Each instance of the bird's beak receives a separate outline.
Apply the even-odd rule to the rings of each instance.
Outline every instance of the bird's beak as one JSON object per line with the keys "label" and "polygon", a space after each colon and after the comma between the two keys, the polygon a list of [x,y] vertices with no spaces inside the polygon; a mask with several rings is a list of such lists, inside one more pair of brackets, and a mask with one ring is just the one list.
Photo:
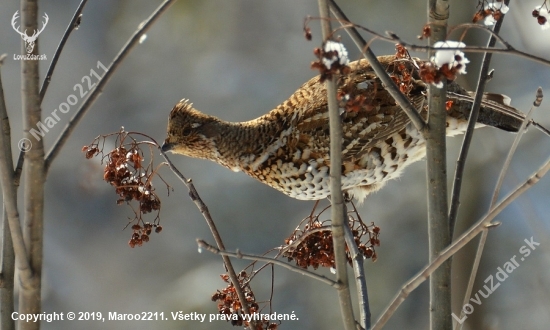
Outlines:
{"label": "bird's beak", "polygon": [[172,143],[164,142],[162,146],[161,145],[161,149],[163,152],[167,152],[172,150],[174,146],[174,144]]}

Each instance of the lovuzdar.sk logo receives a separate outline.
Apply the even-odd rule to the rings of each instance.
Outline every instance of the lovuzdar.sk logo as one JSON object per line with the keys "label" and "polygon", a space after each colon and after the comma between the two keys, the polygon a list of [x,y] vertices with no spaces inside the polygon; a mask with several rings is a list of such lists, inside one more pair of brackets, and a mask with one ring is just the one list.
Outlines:
{"label": "lovuzdar.sk logo", "polygon": [[45,12],[43,18],[46,20],[42,22],[42,28],[39,30],[34,30],[33,35],[29,36],[26,29],[24,31],[20,31],[20,26],[16,26],[17,19],[19,18],[17,10],[12,17],[12,26],[15,31],[20,34],[25,43],[25,46],[27,53],[26,55],[18,55],[14,54],[14,60],[45,60],[47,59],[45,54],[37,55],[31,54],[35,46],[36,39],[37,39],[47,25],[49,18]]}

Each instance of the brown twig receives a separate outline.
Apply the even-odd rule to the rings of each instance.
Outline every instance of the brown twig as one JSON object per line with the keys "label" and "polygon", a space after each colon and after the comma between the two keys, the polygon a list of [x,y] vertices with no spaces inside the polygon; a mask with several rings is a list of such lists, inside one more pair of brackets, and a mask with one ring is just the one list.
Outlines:
{"label": "brown twig", "polygon": [[42,86],[40,90],[40,100],[43,100],[45,94],[49,85],[52,76],[59,58],[64,47],[72,31],[78,28],[79,22],[81,18],[81,14],[87,1],[88,0],[82,0],[74,14],[64,34],[61,39],[59,44],[53,57],[50,65],[43,81]]}
{"label": "brown twig", "polygon": [[72,118],[69,121],[58,138],[54,143],[53,146],[47,154],[45,162],[45,172],[49,170],[51,164],[62,148],[67,140],[87,111],[97,99],[112,76],[126,57],[134,47],[138,44],[141,37],[157,20],[176,0],[165,0],[138,28],[115,57],[102,77]]}
{"label": "brown twig", "polygon": [[[498,178],[489,209],[492,210],[497,201],[504,178],[507,172],[513,156],[521,138],[525,132],[531,117],[534,110],[540,106],[543,97],[542,88],[539,87],[536,94],[535,102],[533,102],[533,106],[526,115],[524,120],[513,142]],[[469,301],[472,290],[481,259],[488,235],[488,229],[483,229],[477,248],[476,253],[463,300],[463,306]],[[464,323],[459,323],[455,318],[455,324],[456,330],[461,330]],[[459,320],[463,319],[465,310],[461,309]]]}
{"label": "brown twig", "polygon": [[[336,281],[342,285],[337,291],[345,330],[351,330],[355,329],[355,319],[353,313],[349,283],[347,272],[347,264],[345,240],[344,233],[347,226],[345,205],[344,203],[341,182],[341,163],[342,145],[341,143],[343,134],[336,96],[337,90],[335,77],[326,80],[326,88],[328,109],[330,136],[330,155],[334,155],[330,159],[331,222],[336,274]],[[330,21],[329,5],[327,0],[318,0],[319,12],[320,10],[322,36],[324,41],[327,41],[332,32]]]}
{"label": "brown twig", "polygon": [[[485,86],[488,80],[489,67],[492,57],[492,53],[484,53],[474,101],[472,104],[472,109],[469,116],[467,129],[464,136],[463,141],[457,161],[455,172],[451,198],[451,203],[449,215],[450,236],[452,240],[460,203],[460,196],[467,155],[479,114]],[[482,233],[472,268],[469,281],[464,298],[464,302],[469,299],[481,257],[481,254],[487,238],[488,229],[485,229]],[[498,35],[503,22],[504,14],[496,23],[488,42],[487,48],[493,48],[498,40],[509,48],[509,44]],[[455,329],[460,330],[463,325],[455,323]],[[505,4],[509,5],[509,0],[505,0]],[[526,117],[524,124],[528,122]]]}
{"label": "brown twig", "polygon": [[[485,53],[483,58],[474,100],[472,104],[472,109],[469,116],[467,129],[464,136],[463,141],[457,161],[454,178],[449,216],[450,235],[452,239],[460,202],[460,196],[462,184],[462,180],[466,164],[466,160],[477,120],[479,116],[485,85],[488,79],[489,67],[492,57],[492,53]],[[486,48],[491,48],[495,46],[498,34],[503,23],[504,15],[497,21]],[[508,5],[509,0],[505,0],[505,4]]]}
{"label": "brown twig", "polygon": [[[353,40],[361,49],[367,45],[363,38],[358,34],[357,29],[363,30],[375,36],[376,39],[399,44],[412,51],[427,52],[434,50],[436,51],[440,49],[430,46],[426,46],[408,42],[403,40],[396,34],[390,31],[386,31],[385,34],[380,33],[360,25],[354,23],[350,23],[348,19],[343,15],[335,10],[336,6],[333,0],[329,0],[334,14],[340,21],[346,31],[351,36]],[[469,46],[457,48],[444,48],[447,50],[460,50],[464,52],[477,53],[495,53],[512,55],[525,58],[541,64],[550,65],[550,60],[545,59],[519,50],[514,47],[507,42],[500,36],[495,36],[506,48],[492,48],[473,46]],[[453,31],[460,28],[472,29],[473,28],[483,30],[494,36],[494,34],[492,30],[482,25],[469,23],[457,25],[450,30]],[[348,26],[349,23],[352,27]]]}
{"label": "brown twig", "polygon": [[450,245],[440,252],[438,256],[407,282],[384,311],[381,316],[373,327],[373,330],[378,330],[382,328],[408,295],[422,283],[443,263],[468,243],[487,227],[493,227],[492,220],[504,209],[523,193],[535,185],[550,169],[550,158],[542,166],[521,185],[514,190],[486,215],[473,225]]}
{"label": "brown twig", "polygon": [[358,32],[354,25],[346,25],[349,21],[345,14],[339,7],[334,0],[329,0],[331,9],[332,12],[344,27],[346,31],[371,65],[376,75],[381,81],[386,89],[399,105],[407,114],[416,128],[422,132],[426,127],[426,123],[418,111],[411,102],[404,94],[400,92],[399,88],[389,76],[384,67],[379,62],[373,52],[367,47],[367,43]]}
{"label": "brown twig", "polygon": [[[23,192],[24,202],[23,238],[27,249],[29,263],[32,280],[22,286],[19,292],[19,314],[39,314],[41,310],[41,282],[43,254],[44,189],[45,178],[44,163],[44,147],[43,140],[35,140],[30,149],[25,154],[25,160],[26,164],[23,170],[25,179]],[[30,129],[37,126],[41,119],[41,112],[39,90],[39,61],[26,60],[21,62],[22,107],[25,136],[29,142],[32,137]],[[21,29],[28,31],[38,31],[38,5],[36,0],[23,0],[21,4]],[[40,322],[29,322],[19,321],[19,330],[39,330]],[[32,54],[37,56],[39,43],[33,46]],[[8,164],[9,170],[12,171],[12,164]],[[12,237],[15,245],[16,237]]]}
{"label": "brown twig", "polygon": [[365,272],[363,265],[364,256],[360,252],[354,240],[353,234],[349,226],[345,226],[345,237],[346,243],[349,248],[355,277],[358,290],[357,291],[360,316],[359,323],[362,328],[367,330],[371,328],[371,315],[366,281]]}
{"label": "brown twig", "polygon": [[[463,143],[459,155],[455,172],[449,215],[450,228],[452,239],[460,202],[460,195],[466,159],[480,110],[485,85],[488,80],[489,65],[492,57],[492,53],[485,53],[483,58],[474,101],[472,107],[468,121],[468,126],[463,139]],[[487,237],[488,229],[484,229],[482,233],[474,261],[463,301],[466,303],[470,296],[481,258],[481,256]],[[508,44],[498,35],[503,22],[504,14],[496,23],[488,42],[487,48],[492,48],[495,46],[497,39],[506,45]],[[462,324],[458,324],[455,319],[454,325],[457,330],[462,329]],[[523,125],[528,124],[528,119],[526,115]],[[505,4],[509,5],[509,0],[505,0]],[[464,312],[461,310],[461,319]],[[496,198],[492,201],[496,202]]]}
{"label": "brown twig", "polygon": [[[4,197],[3,203],[2,238],[0,274],[1,278],[0,297],[0,329],[12,330],[15,329],[15,323],[12,317],[14,309],[14,277],[16,265],[15,260],[16,257],[10,228],[14,226],[15,237],[18,237],[18,257],[28,264],[28,259],[22,236],[22,232],[19,221],[19,217],[14,215],[13,210],[17,211],[17,196],[16,189],[13,182],[13,164],[11,144],[11,133],[10,124],[6,107],[2,82],[0,74],[0,168],[1,184]],[[0,57],[0,69],[5,56],[5,54]],[[8,214],[8,206],[12,213]],[[11,221],[14,225],[9,225]]]}
{"label": "brown twig", "polygon": [[[194,185],[191,180],[186,178],[174,165],[168,157],[166,153],[159,147],[161,153],[171,170],[184,184],[188,188],[190,197],[197,207],[205,219],[209,227],[219,249],[225,252],[225,246],[206,205],[200,197]],[[243,310],[246,314],[250,314],[246,298],[239,283],[238,278],[230,259],[228,255],[222,255],[223,262],[228,272],[229,277],[236,291]],[[251,321],[250,329],[253,330],[255,327],[254,321]]]}
{"label": "brown twig", "polygon": [[312,278],[320,281],[333,287],[337,289],[341,289],[341,284],[326,277],[309,271],[303,268],[295,266],[283,261],[269,257],[241,253],[238,249],[236,252],[229,252],[215,247],[209,244],[205,241],[201,239],[197,239],[196,241],[199,247],[199,248],[203,248],[212,253],[236,258],[264,262],[268,264],[274,264],[298,273],[302,275],[308,276]]}
{"label": "brown twig", "polygon": [[[426,141],[426,166],[428,213],[429,255],[430,263],[434,260],[441,251],[451,243],[448,215],[447,186],[446,141],[446,122],[447,118],[446,103],[447,84],[443,81],[443,86],[439,88],[430,83],[428,90],[428,128],[423,134]],[[430,302],[430,329],[445,330],[452,330],[451,307],[451,263],[449,259],[430,276],[429,282]],[[428,0],[428,20],[431,31],[428,44],[432,45],[437,42],[446,40],[449,11],[449,5],[447,0]],[[433,56],[435,52],[429,51],[429,57]]]}

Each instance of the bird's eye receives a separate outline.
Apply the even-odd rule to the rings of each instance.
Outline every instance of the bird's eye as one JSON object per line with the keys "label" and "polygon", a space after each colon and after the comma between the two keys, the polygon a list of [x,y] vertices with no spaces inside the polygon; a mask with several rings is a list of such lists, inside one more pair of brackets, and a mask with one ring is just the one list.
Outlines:
{"label": "bird's eye", "polygon": [[187,127],[183,129],[182,134],[183,136],[187,136],[190,135],[191,131],[191,128],[189,127]]}

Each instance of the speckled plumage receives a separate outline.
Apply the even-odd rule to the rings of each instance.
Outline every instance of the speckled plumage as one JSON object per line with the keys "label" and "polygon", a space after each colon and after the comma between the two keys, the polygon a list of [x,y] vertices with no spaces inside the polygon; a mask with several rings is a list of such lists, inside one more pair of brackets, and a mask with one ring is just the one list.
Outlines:
{"label": "speckled plumage", "polygon": [[[320,82],[318,75],[304,84],[283,103],[265,115],[251,121],[232,123],[199,112],[186,100],[179,101],[170,113],[167,136],[163,149],[187,156],[212,160],[234,171],[242,171],[254,178],[294,198],[304,200],[317,200],[329,196],[329,130],[325,84]],[[337,77],[344,137],[342,143],[342,189],[361,201],[368,194],[381,188],[388,180],[398,177],[406,166],[421,159],[425,154],[425,143],[423,137],[414,127],[407,116],[383,87],[366,60],[350,63],[351,73]],[[480,114],[480,123],[494,126],[510,131],[518,130],[523,116],[512,108],[505,105],[501,96],[489,94]],[[427,113],[426,100],[427,86],[417,76],[415,64],[408,60],[400,61],[412,75],[408,96],[424,117]],[[455,135],[464,131],[471,104],[468,100],[455,99],[447,117],[447,135]],[[383,56],[378,59],[391,75],[399,70],[394,56]],[[449,83],[449,91],[469,98],[469,94],[456,83]]]}

